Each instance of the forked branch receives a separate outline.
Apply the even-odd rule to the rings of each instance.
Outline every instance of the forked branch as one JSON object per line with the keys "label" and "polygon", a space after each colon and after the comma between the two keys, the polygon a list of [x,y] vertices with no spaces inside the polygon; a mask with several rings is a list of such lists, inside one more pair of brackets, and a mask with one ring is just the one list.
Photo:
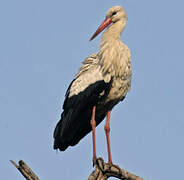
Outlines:
{"label": "forked branch", "polygon": [[125,170],[120,168],[119,166],[115,165],[111,165],[107,163],[106,164],[102,158],[98,158],[97,161],[95,170],[89,175],[88,180],[106,180],[110,177],[115,177],[122,180],[144,180],[144,179],[137,176]]}

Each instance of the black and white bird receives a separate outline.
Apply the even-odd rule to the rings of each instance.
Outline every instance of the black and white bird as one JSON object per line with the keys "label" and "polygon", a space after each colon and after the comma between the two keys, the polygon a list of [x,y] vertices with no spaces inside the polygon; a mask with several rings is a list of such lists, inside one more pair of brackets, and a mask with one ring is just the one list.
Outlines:
{"label": "black and white bird", "polygon": [[99,52],[91,55],[85,59],[74,79],[69,86],[65,96],[65,100],[63,106],[63,110],[60,121],[58,122],[54,132],[54,149],[58,149],[64,151],[70,146],[74,146],[85,136],[92,130],[93,136],[93,161],[96,162],[95,130],[95,127],[107,116],[104,129],[106,134],[107,142],[109,163],[112,163],[110,148],[109,132],[110,132],[109,122],[110,118],[110,112],[114,106],[124,99],[131,86],[131,78],[132,74],[131,63],[131,56],[129,48],[120,40],[121,34],[126,25],[127,20],[127,16],[124,9],[120,6],[114,6],[108,10],[105,19],[91,38],[90,40],[94,39],[102,31],[107,28],[102,37]]}

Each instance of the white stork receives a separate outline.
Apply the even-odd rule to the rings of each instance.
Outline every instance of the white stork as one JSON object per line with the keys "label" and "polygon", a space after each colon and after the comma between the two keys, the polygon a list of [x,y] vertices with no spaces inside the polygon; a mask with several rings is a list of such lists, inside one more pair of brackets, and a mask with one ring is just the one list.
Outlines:
{"label": "white stork", "polygon": [[90,40],[94,39],[102,31],[107,28],[102,37],[99,52],[91,55],[85,59],[74,79],[71,83],[66,93],[61,118],[56,127],[54,133],[54,149],[58,149],[64,151],[70,146],[74,146],[85,136],[92,130],[93,144],[93,162],[96,163],[95,129],[95,127],[107,116],[105,125],[104,127],[107,140],[108,156],[108,162],[112,164],[109,135],[110,129],[109,125],[110,113],[113,107],[125,98],[126,94],[130,90],[132,73],[131,66],[131,57],[129,48],[120,40],[120,36],[127,22],[127,16],[124,10],[121,6],[114,6],[108,10],[105,19],[91,38]]}

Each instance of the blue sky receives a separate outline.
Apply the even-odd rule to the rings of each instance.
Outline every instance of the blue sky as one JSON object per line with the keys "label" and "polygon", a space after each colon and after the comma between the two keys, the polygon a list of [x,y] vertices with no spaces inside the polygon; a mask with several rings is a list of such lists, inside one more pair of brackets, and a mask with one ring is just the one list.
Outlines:
{"label": "blue sky", "polygon": [[[127,27],[122,35],[122,40],[130,47],[132,54],[133,77],[132,88],[125,101],[114,107],[111,118],[111,134],[112,156],[114,163],[148,180],[164,180],[181,179],[184,168],[184,95],[183,71],[184,63],[183,47],[184,35],[183,10],[184,2],[180,0],[171,1],[123,0],[110,1],[104,0],[83,1],[35,0],[8,0],[0,2],[0,139],[1,143],[0,166],[1,178],[18,180],[22,177],[10,163],[10,159],[17,161],[21,159],[25,160],[41,179],[47,180],[54,179],[86,179],[92,170],[92,148],[91,133],[87,136],[76,146],[68,149],[64,152],[56,152],[52,149],[53,143],[53,131],[56,124],[59,119],[66,89],[83,61],[89,54],[97,52],[101,36],[89,43],[89,39],[104,18],[107,10],[114,5],[123,5],[128,15]],[[97,129],[97,154],[107,160],[107,152],[103,123]]]}

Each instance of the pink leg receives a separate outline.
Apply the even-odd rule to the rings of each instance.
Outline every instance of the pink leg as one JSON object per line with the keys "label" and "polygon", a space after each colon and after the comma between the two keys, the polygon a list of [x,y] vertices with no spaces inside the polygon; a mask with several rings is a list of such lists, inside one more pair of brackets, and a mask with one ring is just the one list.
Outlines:
{"label": "pink leg", "polygon": [[111,152],[110,145],[110,140],[109,136],[110,130],[110,111],[107,112],[106,122],[104,128],[106,136],[107,141],[108,155],[108,163],[111,164],[112,164]]}
{"label": "pink leg", "polygon": [[95,163],[96,164],[97,157],[96,156],[96,148],[95,133],[96,123],[95,118],[95,114],[96,106],[94,106],[92,111],[91,124],[92,128],[92,132],[93,146],[93,167]]}

